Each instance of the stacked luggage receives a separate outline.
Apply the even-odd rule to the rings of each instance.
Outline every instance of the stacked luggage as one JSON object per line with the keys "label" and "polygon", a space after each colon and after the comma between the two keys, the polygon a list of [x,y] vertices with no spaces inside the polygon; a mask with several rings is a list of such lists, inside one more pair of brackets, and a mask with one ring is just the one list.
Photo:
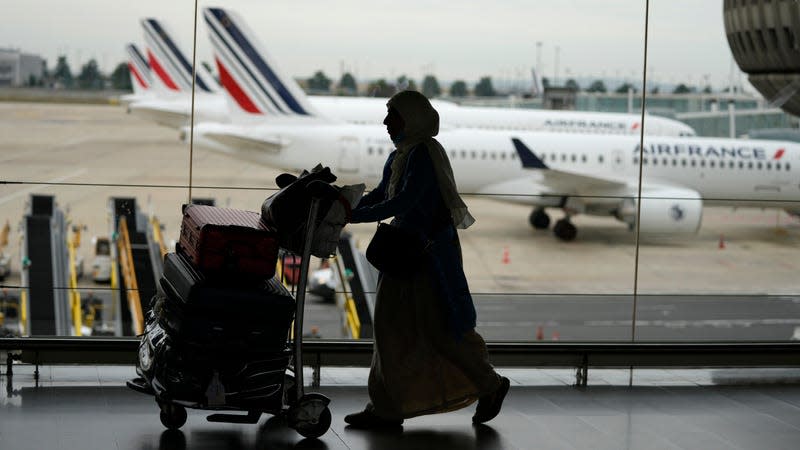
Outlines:
{"label": "stacked luggage", "polygon": [[140,345],[140,363],[136,369],[158,397],[208,408],[221,407],[253,408],[281,410],[286,372],[291,356],[286,343],[295,310],[295,300],[284,286],[274,277],[278,251],[276,232],[262,224],[259,213],[200,205],[189,205],[184,208],[180,239],[175,252],[166,255],[158,293],[153,298],[144,336]]}
{"label": "stacked luggage", "polygon": [[[331,420],[327,397],[314,393],[305,394],[302,387],[301,354],[302,306],[304,301],[308,259],[311,254],[329,256],[331,235],[338,235],[346,222],[344,216],[360,197],[364,186],[338,188],[329,184],[336,179],[326,167],[296,177],[285,174],[277,179],[281,190],[266,201],[262,213],[202,205],[184,205],[180,236],[175,253],[166,254],[158,293],[153,297],[139,349],[138,378],[127,383],[129,387],[155,396],[161,410],[161,422],[170,429],[180,428],[187,419],[186,407],[205,409],[246,411],[248,415],[212,414],[206,419],[221,422],[256,423],[262,413],[285,416],[289,424],[305,437],[317,437],[327,431]],[[305,276],[301,275],[296,300],[275,276],[278,255],[286,250],[301,254]],[[298,311],[294,331],[293,349],[289,346],[290,328]]]}

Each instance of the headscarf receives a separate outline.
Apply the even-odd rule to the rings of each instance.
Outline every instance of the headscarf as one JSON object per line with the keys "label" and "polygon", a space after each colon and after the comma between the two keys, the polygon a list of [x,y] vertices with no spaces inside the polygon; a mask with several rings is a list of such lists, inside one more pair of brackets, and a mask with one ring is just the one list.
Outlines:
{"label": "headscarf", "polygon": [[396,154],[391,166],[392,172],[388,187],[388,192],[390,199],[396,191],[406,167],[409,155],[412,149],[419,144],[424,144],[427,148],[435,170],[437,181],[442,198],[449,210],[454,225],[460,229],[466,229],[476,221],[470,212],[458,193],[451,165],[444,149],[440,143],[433,137],[439,133],[439,115],[425,96],[418,91],[406,90],[396,94],[388,101],[387,106],[395,108],[405,122],[405,127],[401,138],[394,142],[397,150]]}

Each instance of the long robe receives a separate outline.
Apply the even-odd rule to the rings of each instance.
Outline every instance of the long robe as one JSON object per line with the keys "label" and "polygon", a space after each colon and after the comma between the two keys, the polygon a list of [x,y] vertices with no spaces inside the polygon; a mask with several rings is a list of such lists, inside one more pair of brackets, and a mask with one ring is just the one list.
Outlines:
{"label": "long robe", "polygon": [[409,156],[400,190],[387,199],[386,184],[391,176],[391,164],[394,154],[389,155],[380,185],[362,200],[352,214],[352,222],[369,222],[394,217],[393,224],[415,232],[425,241],[433,241],[433,245],[418,263],[418,269],[411,278],[398,279],[383,273],[379,281],[373,323],[375,345],[368,385],[372,410],[385,418],[405,418],[463,408],[498,388],[500,378],[489,363],[485,343],[475,330],[475,310],[463,271],[460,247],[457,234],[439,193],[431,160],[424,145],[418,145]]}

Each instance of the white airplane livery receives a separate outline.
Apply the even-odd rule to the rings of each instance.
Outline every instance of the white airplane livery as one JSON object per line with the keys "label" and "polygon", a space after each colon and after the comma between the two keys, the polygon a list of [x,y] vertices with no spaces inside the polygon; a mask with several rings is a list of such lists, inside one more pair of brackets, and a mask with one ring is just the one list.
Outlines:
{"label": "white airplane livery", "polygon": [[[477,107],[463,107],[452,102],[433,99],[432,104],[443,114],[442,128],[466,128],[638,135],[641,119],[638,115],[628,114]],[[153,18],[142,20],[148,47],[154,49],[149,52],[159,91],[172,93],[166,98],[140,102],[130,109],[136,114],[174,128],[180,128],[188,124],[191,105],[189,96],[192,66],[165,26]],[[385,98],[314,96],[304,96],[307,108],[313,108],[317,114],[334,121],[372,125],[381,121],[385,112]],[[214,80],[203,67],[200,71],[195,108],[195,121],[231,122],[230,115],[239,113],[239,108],[228,109],[223,95],[214,95],[220,89]],[[265,102],[240,105],[246,113],[237,119],[244,121],[248,115],[296,113],[281,95],[280,89],[273,91],[269,84],[265,86],[270,97]],[[659,135],[694,135],[694,129],[678,121],[647,115],[645,133]],[[249,45],[245,51],[257,53],[267,65],[262,68],[266,74],[277,64],[255,39],[246,39],[241,43]],[[241,18],[228,11],[219,10],[235,21],[234,29],[241,33],[252,33]],[[220,40],[212,24],[214,18],[206,18],[211,41]],[[299,90],[294,80],[288,79],[284,89]],[[253,79],[262,72],[252,72]],[[223,43],[223,51],[231,52]],[[260,89],[257,84],[248,89]],[[182,97],[176,98],[177,93],[183,93]],[[220,78],[230,75],[220,73]],[[255,65],[247,70],[256,70]]]}
{"label": "white airplane livery", "polygon": [[[796,172],[800,166],[800,146],[789,142],[662,136],[646,136],[644,148],[640,148],[638,136],[492,130],[447,128],[437,136],[449,154],[461,193],[487,195],[497,199],[533,205],[530,221],[535,228],[549,228],[548,208],[561,209],[565,214],[553,227],[555,235],[564,240],[574,240],[577,230],[569,218],[578,213],[613,217],[631,226],[635,225],[637,207],[641,208],[640,230],[645,233],[693,233],[700,227],[703,204],[784,208],[794,213],[800,212],[800,186]],[[195,143],[240,159],[295,172],[319,163],[333,167],[342,182],[378,182],[387,155],[394,148],[382,126],[339,123],[318,113],[295,85],[253,46],[252,33],[233,15],[216,7],[204,10],[204,17],[211,30],[216,61],[234,118],[246,116],[250,119],[240,123],[200,123],[195,125]],[[641,200],[637,197],[640,163],[643,171]]]}
{"label": "white airplane livery", "polygon": [[[192,91],[192,65],[185,55],[179,48],[174,39],[172,34],[163,23],[153,18],[148,18],[141,21],[144,33],[150,67],[155,74],[155,85],[160,91],[170,93],[186,93]],[[218,87],[213,77],[202,65],[198,65],[196,72],[196,87],[199,92],[213,93],[218,91]]]}
{"label": "white airplane livery", "polygon": [[124,106],[139,101],[144,101],[153,98],[154,94],[151,88],[152,82],[150,67],[148,63],[134,43],[129,43],[125,48],[128,55],[128,66],[130,79],[133,90],[133,94],[124,95],[120,97],[120,101]]}

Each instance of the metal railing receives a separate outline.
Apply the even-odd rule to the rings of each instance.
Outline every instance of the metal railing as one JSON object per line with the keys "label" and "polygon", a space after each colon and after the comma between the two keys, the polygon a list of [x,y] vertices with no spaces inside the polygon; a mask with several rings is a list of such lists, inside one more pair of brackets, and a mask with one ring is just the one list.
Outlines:
{"label": "metal railing", "polygon": [[[690,343],[678,342],[606,342],[588,343],[488,342],[487,346],[492,364],[498,367],[536,368],[541,367],[563,367],[576,369],[576,386],[587,386],[589,368],[687,368],[800,367],[800,342],[763,342],[741,343],[719,342]],[[30,337],[26,338],[0,338],[0,351],[12,354],[7,363],[7,374],[13,371],[11,359],[38,366],[48,364],[136,364],[139,338],[72,338]],[[319,386],[321,367],[369,367],[372,359],[372,340],[308,340],[303,342],[304,363],[314,370],[313,385]]]}

